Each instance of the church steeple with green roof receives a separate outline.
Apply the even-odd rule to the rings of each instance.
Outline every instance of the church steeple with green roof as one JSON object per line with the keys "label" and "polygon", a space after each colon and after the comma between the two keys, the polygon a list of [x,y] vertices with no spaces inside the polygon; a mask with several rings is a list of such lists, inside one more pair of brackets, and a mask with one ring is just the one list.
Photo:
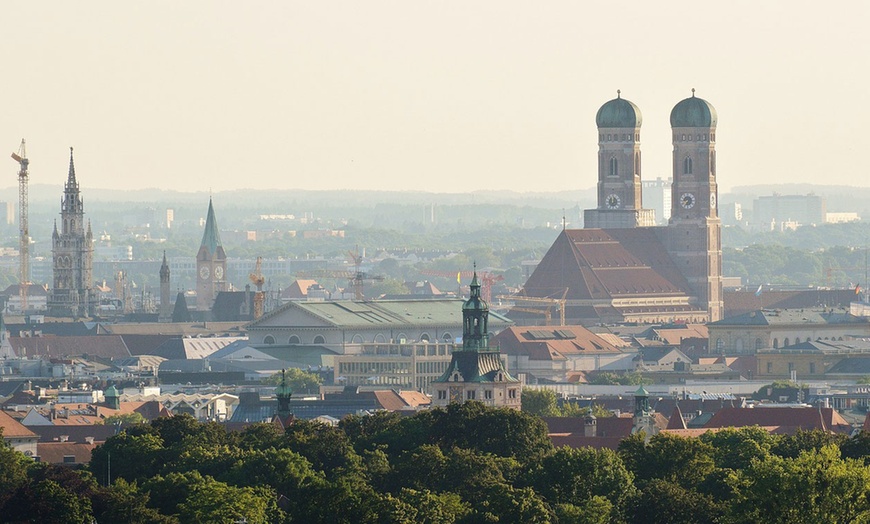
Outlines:
{"label": "church steeple with green roof", "polygon": [[216,254],[218,247],[222,248],[219,232],[217,225],[212,199],[210,197],[205,226],[204,233],[202,238],[201,249],[204,248],[211,254]]}
{"label": "church steeple with green roof", "polygon": [[218,293],[227,290],[226,272],[227,258],[221,242],[212,199],[210,198],[201,245],[197,255],[197,310],[202,311],[210,310]]}
{"label": "church steeple with green roof", "polygon": [[470,286],[470,297],[462,305],[463,323],[463,345],[454,349],[450,363],[444,374],[433,382],[434,395],[433,402],[435,406],[444,406],[451,403],[475,400],[491,406],[520,409],[520,381],[509,374],[502,360],[499,348],[490,348],[488,326],[489,305],[481,298],[480,290],[481,286],[475,270]]}
{"label": "church steeple with green roof", "polygon": [[470,296],[463,306],[463,350],[478,349],[488,349],[488,330],[487,325],[488,321],[489,307],[487,303],[481,298],[481,285],[478,279],[475,267],[472,280],[470,284]]}

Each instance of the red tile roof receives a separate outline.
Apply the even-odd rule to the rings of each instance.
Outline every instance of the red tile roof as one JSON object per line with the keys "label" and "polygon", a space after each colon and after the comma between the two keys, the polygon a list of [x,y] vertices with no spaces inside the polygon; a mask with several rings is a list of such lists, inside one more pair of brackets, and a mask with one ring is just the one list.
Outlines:
{"label": "red tile roof", "polygon": [[783,432],[795,432],[799,430],[809,431],[816,429],[838,433],[851,433],[851,426],[841,415],[831,408],[801,407],[777,407],[733,408],[729,407],[719,410],[703,427],[710,428],[757,426],[779,426]]}
{"label": "red tile roof", "polygon": [[91,336],[52,336],[30,337],[10,337],[9,340],[17,354],[21,356],[25,355],[29,357],[44,357],[59,358],[85,355],[109,358],[123,358],[131,356],[129,351],[122,338],[116,335],[95,335]]}
{"label": "red tile roof", "polygon": [[0,411],[0,428],[2,428],[2,434],[4,438],[21,438],[30,437],[37,438],[37,435],[12,417],[4,411]]}
{"label": "red tile roof", "polygon": [[571,357],[583,355],[610,353],[621,353],[621,350],[606,340],[582,326],[560,326],[556,327],[510,327],[502,331],[491,340],[492,344],[500,348],[501,352],[508,355],[526,355],[532,360],[566,360]]}
{"label": "red tile roof", "polygon": [[[96,444],[65,442],[37,442],[37,454],[41,462],[56,464],[86,464],[90,462],[92,451],[96,446]],[[64,457],[73,457],[73,462],[67,462]]]}
{"label": "red tile roof", "polygon": [[684,430],[687,429],[684,418],[678,404],[673,411],[667,424],[666,429],[680,429]]}
{"label": "red tile roof", "polygon": [[855,298],[854,289],[827,290],[804,290],[786,291],[764,290],[760,296],[755,295],[755,289],[744,291],[725,291],[723,297],[725,318],[741,315],[760,309],[781,309],[810,308],[823,306],[832,307],[847,307]]}

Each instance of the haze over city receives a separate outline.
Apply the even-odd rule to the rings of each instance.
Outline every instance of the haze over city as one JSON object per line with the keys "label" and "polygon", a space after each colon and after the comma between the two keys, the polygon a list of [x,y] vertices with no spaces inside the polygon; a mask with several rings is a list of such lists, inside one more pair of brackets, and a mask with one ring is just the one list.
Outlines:
{"label": "haze over city", "polygon": [[[266,2],[252,6],[231,2],[86,3],[49,2],[6,5],[2,40],[6,77],[0,139],[11,152],[25,136],[31,161],[31,183],[62,184],[68,162],[68,146],[74,146],[82,187],[124,189],[155,187],[187,191],[243,188],[417,190],[452,192],[486,189],[551,191],[584,189],[596,185],[597,139],[595,112],[619,90],[643,111],[644,180],[671,174],[670,109],[694,89],[718,109],[720,189],[754,183],[834,181],[846,185],[866,186],[861,147],[864,124],[870,117],[864,64],[870,48],[865,27],[868,4],[851,0],[826,11],[809,2],[648,3],[512,2]],[[5,186],[15,186],[15,165],[9,161]]]}

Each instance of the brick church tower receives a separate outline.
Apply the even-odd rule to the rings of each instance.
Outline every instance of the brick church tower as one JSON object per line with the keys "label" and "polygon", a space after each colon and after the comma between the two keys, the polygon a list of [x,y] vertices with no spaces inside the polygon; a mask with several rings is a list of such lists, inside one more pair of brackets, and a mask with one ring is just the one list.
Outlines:
{"label": "brick church tower", "polygon": [[717,114],[711,103],[695,96],[693,88],[691,97],[683,100],[674,107],[670,115],[673,143],[673,174],[671,218],[667,227],[667,247],[677,266],[688,281],[698,299],[699,306],[706,308],[709,322],[721,319],[723,313],[722,276],[721,223],[717,210],[716,153],[715,149]]}
{"label": "brick church tower", "polygon": [[655,224],[654,210],[642,210],[640,131],[642,123],[642,116],[638,107],[633,103],[621,97],[621,92],[617,91],[617,98],[609,101],[600,108],[596,116],[596,123],[599,135],[598,174],[597,196],[598,204],[596,209],[586,210],[584,214],[584,228],[630,228],[642,226],[651,226]]}

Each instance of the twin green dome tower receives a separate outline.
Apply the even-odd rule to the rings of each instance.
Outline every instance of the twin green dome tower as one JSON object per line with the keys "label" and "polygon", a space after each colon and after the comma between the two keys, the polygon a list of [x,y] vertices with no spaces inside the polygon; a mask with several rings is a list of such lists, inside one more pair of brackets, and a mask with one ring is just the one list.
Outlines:
{"label": "twin green dome tower", "polygon": [[[671,212],[668,224],[659,235],[677,266],[687,279],[700,303],[706,306],[709,321],[719,319],[722,313],[720,221],[717,210],[718,196],[716,177],[716,131],[718,116],[712,104],[696,96],[693,88],[692,96],[677,103],[670,113],[673,149]],[[597,207],[584,212],[584,228],[611,229],[655,226],[654,210],[642,208],[642,171],[641,140],[642,115],[637,105],[622,97],[618,90],[616,98],[605,103],[595,115],[599,136]]]}

